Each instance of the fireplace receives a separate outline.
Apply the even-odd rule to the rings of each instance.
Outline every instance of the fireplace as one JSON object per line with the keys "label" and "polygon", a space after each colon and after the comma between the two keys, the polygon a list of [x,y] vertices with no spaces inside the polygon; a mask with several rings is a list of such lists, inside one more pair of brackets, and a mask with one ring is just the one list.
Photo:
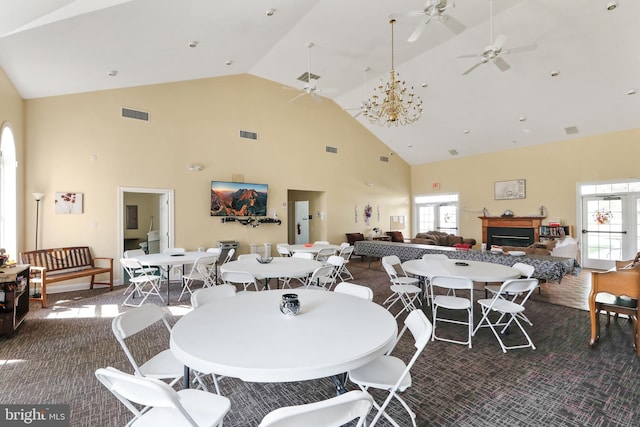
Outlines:
{"label": "fireplace", "polygon": [[544,217],[479,217],[482,221],[482,241],[487,243],[487,246],[493,245],[506,246],[516,246],[523,247],[528,246],[539,240],[539,228]]}
{"label": "fireplace", "polygon": [[504,246],[510,246],[525,247],[534,243],[534,232],[533,228],[505,227],[487,227],[487,244],[489,248],[491,245]]}

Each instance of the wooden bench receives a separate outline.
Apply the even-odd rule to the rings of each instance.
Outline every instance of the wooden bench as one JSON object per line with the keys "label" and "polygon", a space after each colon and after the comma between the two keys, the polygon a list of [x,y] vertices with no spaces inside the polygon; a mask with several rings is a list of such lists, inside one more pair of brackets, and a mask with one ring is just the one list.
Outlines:
{"label": "wooden bench", "polygon": [[[43,308],[47,306],[47,285],[53,283],[84,277],[91,277],[90,289],[93,289],[94,285],[109,285],[109,291],[113,290],[113,258],[99,257],[93,258],[88,246],[63,248],[43,249],[20,253],[21,263],[30,265],[32,275],[30,280],[34,287],[41,286],[41,297],[37,298],[31,297],[29,300],[40,301]],[[109,281],[96,281],[96,275],[109,273]],[[97,267],[94,262],[99,260],[103,267]]]}

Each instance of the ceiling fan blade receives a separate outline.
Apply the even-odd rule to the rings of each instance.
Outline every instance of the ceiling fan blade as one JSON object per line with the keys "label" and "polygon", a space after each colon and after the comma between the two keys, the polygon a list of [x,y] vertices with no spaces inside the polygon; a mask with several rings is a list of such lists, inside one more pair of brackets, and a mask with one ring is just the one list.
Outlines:
{"label": "ceiling fan blade", "polygon": [[361,110],[358,112],[354,115],[353,114],[353,118],[356,118],[362,114],[364,112]]}
{"label": "ceiling fan blade", "polygon": [[473,66],[462,74],[463,76],[468,74],[474,70],[481,65],[485,63],[486,62],[478,62]]}
{"label": "ceiling fan blade", "polygon": [[430,20],[430,18],[427,19],[427,20],[422,23],[419,24],[411,35],[408,40],[408,42],[413,42],[417,40],[423,32],[426,27],[426,26]]}
{"label": "ceiling fan blade", "polygon": [[321,103],[323,102],[323,98],[315,93],[311,93],[311,96],[313,100],[319,103]]}
{"label": "ceiling fan blade", "polygon": [[290,100],[289,102],[293,102],[300,98],[301,97],[307,94],[309,92],[302,91],[302,92],[298,94],[298,95],[291,99]]}
{"label": "ceiling fan blade", "polygon": [[466,27],[454,18],[449,15],[445,15],[447,16],[442,16],[440,22],[446,26],[449,30],[456,34],[459,34],[463,32],[466,28]]}
{"label": "ceiling fan blade", "polygon": [[459,55],[455,58],[476,58],[482,56],[478,54],[462,54],[464,55]]}
{"label": "ceiling fan blade", "polygon": [[536,50],[538,46],[536,45],[538,44],[532,44],[530,45],[517,47],[503,50],[503,53],[520,53],[520,52]]}
{"label": "ceiling fan blade", "polygon": [[388,15],[389,20],[390,19],[407,18],[409,18],[423,15],[426,14],[422,11],[413,11],[415,12],[399,13],[395,13]]}
{"label": "ceiling fan blade", "polygon": [[509,64],[502,58],[500,57],[496,57],[493,61],[498,68],[502,71],[505,71],[511,68]]}

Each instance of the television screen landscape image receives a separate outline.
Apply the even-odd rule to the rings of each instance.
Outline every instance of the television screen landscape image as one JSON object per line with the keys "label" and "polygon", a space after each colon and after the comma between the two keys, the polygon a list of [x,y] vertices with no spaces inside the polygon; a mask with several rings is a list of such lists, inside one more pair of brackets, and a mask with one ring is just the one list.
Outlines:
{"label": "television screen landscape image", "polygon": [[268,184],[259,184],[217,181],[212,181],[210,195],[211,199],[210,206],[210,216],[267,216],[267,208]]}

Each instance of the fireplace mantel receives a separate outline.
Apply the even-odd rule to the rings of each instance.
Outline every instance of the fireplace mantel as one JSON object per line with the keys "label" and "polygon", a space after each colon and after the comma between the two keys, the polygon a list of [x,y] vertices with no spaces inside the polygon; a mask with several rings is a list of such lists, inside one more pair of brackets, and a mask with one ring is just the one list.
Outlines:
{"label": "fireplace mantel", "polygon": [[539,242],[539,227],[542,223],[542,221],[545,217],[538,216],[510,217],[489,217],[484,216],[479,217],[482,221],[482,242],[487,242],[487,229],[491,227],[514,228],[533,228],[534,232],[534,241]]}

